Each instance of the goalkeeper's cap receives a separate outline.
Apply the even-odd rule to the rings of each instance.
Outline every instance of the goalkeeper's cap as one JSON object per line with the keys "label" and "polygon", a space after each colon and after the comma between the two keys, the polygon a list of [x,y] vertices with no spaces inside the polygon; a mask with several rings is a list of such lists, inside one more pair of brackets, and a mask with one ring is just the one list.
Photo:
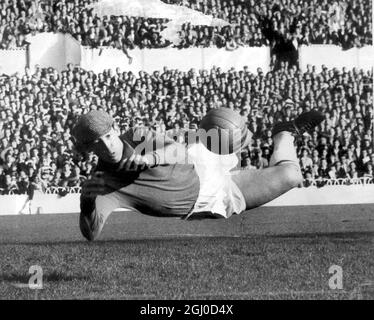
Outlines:
{"label": "goalkeeper's cap", "polygon": [[96,140],[102,136],[110,131],[115,121],[109,114],[103,111],[99,110],[93,110],[81,116],[80,116],[77,122],[72,131],[72,134],[75,140],[76,145],[80,147],[87,148]]}

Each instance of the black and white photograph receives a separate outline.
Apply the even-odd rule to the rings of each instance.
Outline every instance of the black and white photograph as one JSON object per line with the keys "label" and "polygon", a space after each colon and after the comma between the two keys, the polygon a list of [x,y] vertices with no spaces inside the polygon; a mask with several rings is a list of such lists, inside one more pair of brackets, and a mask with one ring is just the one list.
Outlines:
{"label": "black and white photograph", "polygon": [[221,316],[231,320],[239,314],[234,301],[273,300],[374,300],[374,224],[373,3],[369,0],[0,0],[0,300],[137,300],[132,312],[135,318],[147,317],[153,319],[191,317],[210,319]]}

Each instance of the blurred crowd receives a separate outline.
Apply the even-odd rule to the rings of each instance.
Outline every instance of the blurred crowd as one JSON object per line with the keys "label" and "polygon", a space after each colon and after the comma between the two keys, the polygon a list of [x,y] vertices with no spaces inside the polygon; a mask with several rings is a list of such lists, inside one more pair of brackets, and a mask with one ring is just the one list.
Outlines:
{"label": "blurred crowd", "polygon": [[252,0],[162,0],[167,3],[183,5],[224,20],[231,24],[227,26],[194,26],[185,23],[179,32],[180,44],[172,43],[161,36],[161,32],[165,29],[168,19],[157,19],[138,17],[116,16],[99,18],[88,6],[98,0],[1,0],[0,5],[0,49],[8,49],[27,45],[26,35],[42,32],[54,32],[69,33],[84,46],[99,47],[114,47],[126,51],[135,48],[160,48],[168,46],[176,46],[180,48],[199,47],[215,47],[233,50],[241,46],[280,46],[289,43],[296,47],[302,44],[332,44],[339,45],[346,49],[372,44],[372,9],[370,0],[341,0],[337,1],[319,0],[267,0],[259,2]]}
{"label": "blurred crowd", "polygon": [[301,0],[265,0],[260,2],[253,0],[163,0],[164,2],[186,6],[229,22],[231,26],[223,27],[208,28],[204,26],[189,26],[189,30],[182,33],[182,39],[196,38],[196,44],[201,46],[207,43],[221,47],[226,47],[232,49],[242,46],[260,46],[265,45],[278,46],[288,42],[296,48],[300,45],[321,44],[329,44],[338,45],[346,49],[368,45],[372,45],[372,9],[370,0],[340,0],[336,1],[320,0],[305,1]]}
{"label": "blurred crowd", "polygon": [[191,70],[187,72],[165,68],[150,74],[142,71],[137,74],[115,70],[107,70],[98,74],[70,65],[60,73],[52,68],[38,68],[33,71],[26,68],[24,75],[0,76],[0,192],[5,193],[23,193],[38,189],[76,187],[89,176],[97,163],[97,158],[92,154],[80,154],[75,151],[70,131],[78,115],[94,109],[103,109],[110,113],[118,122],[123,132],[134,126],[148,126],[159,132],[164,132],[183,129],[196,129],[203,116],[212,108],[225,107],[239,111],[246,120],[248,127],[254,134],[252,144],[241,153],[241,166],[249,169],[268,167],[272,149],[271,128],[276,121],[287,121],[312,108],[316,108],[326,113],[326,120],[310,135],[306,135],[297,141],[297,150],[305,180],[324,178],[330,179],[364,177],[373,178],[374,153],[373,148],[373,73],[356,69],[346,70],[329,69],[323,66],[321,72],[316,72],[315,67],[309,65],[305,73],[282,62],[281,68],[266,73],[259,69],[253,74],[248,69],[223,71],[218,66],[208,70]]}

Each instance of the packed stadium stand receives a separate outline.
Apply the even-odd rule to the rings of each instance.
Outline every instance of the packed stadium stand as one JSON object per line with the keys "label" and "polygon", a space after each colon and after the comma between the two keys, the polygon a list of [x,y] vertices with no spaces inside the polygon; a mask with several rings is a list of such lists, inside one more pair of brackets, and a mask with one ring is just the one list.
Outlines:
{"label": "packed stadium stand", "polygon": [[75,187],[90,174],[97,161],[93,155],[81,156],[74,152],[70,131],[75,118],[80,114],[89,110],[101,108],[110,112],[125,130],[131,126],[150,126],[157,131],[164,132],[168,130],[196,128],[202,117],[212,108],[225,106],[238,111],[247,119],[248,127],[254,134],[253,144],[241,154],[241,167],[260,168],[268,166],[272,146],[271,129],[273,124],[278,121],[291,119],[302,112],[315,107],[326,112],[326,121],[310,136],[306,135],[298,143],[298,152],[305,179],[319,179],[373,178],[374,157],[372,139],[373,133],[372,112],[372,72],[365,72],[355,69],[342,71],[325,69],[317,74],[313,68],[303,73],[295,67],[289,69],[285,64],[281,69],[264,74],[260,69],[256,75],[244,70],[221,71],[219,67],[207,70],[183,72],[165,69],[152,74],[112,71],[95,74],[70,65],[65,71],[59,73],[52,68],[38,69],[32,74],[28,69],[24,76],[3,76],[0,81],[0,147],[1,151],[0,186],[3,193],[26,193],[30,183],[34,188],[63,187]]}
{"label": "packed stadium stand", "polygon": [[[259,68],[255,74],[247,69],[223,71],[218,67],[202,70],[183,71],[165,68],[152,73],[140,72],[136,74],[118,69],[95,73],[70,64],[62,73],[52,68],[27,68],[24,75],[0,75],[0,193],[24,194],[34,190],[76,190],[80,183],[89,177],[97,162],[93,154],[81,155],[74,151],[70,130],[77,116],[89,110],[101,108],[111,113],[118,121],[123,132],[131,126],[149,126],[160,132],[182,129],[196,129],[201,119],[210,109],[223,106],[239,111],[254,134],[253,144],[240,153],[241,168],[256,169],[267,167],[272,150],[271,127],[278,121],[287,121],[305,111],[316,108],[326,113],[326,121],[310,135],[306,135],[298,141],[298,153],[306,185],[363,183],[373,182],[374,151],[373,147],[373,73],[356,68],[340,70],[323,66],[320,73],[311,65],[303,73],[295,63],[278,59],[269,72],[264,72]],[[336,44],[344,49],[372,45],[371,1],[367,0],[340,1],[314,0],[309,2],[298,0],[253,1],[235,0],[162,0],[166,3],[182,5],[229,22],[229,26],[193,26],[184,23],[179,33],[181,40],[179,44],[172,43],[160,35],[169,19],[124,16],[99,18],[89,7],[94,1],[63,0],[55,1],[6,0],[0,2],[0,50],[28,46],[27,35],[44,32],[69,33],[83,45],[93,48],[113,47],[123,50],[128,56],[133,48],[194,47],[214,47],[234,50],[240,46],[269,46],[274,53],[288,42],[294,46],[316,44]]]}
{"label": "packed stadium stand", "polygon": [[[293,40],[299,44],[332,44],[339,45],[347,49],[353,47],[368,45],[372,44],[371,21],[371,4],[370,0],[346,1],[336,1],[318,0],[310,1],[288,0],[267,0],[259,2],[252,0],[162,0],[166,2],[186,6],[232,23],[230,27],[225,27],[223,43],[231,43],[234,47],[243,45],[256,46],[271,44],[289,39]],[[196,27],[192,29],[198,34],[197,43],[211,40],[211,34],[207,35],[205,28]],[[219,46],[221,39],[217,39],[214,43]],[[216,29],[214,33],[221,31]]]}
{"label": "packed stadium stand", "polygon": [[292,42],[295,46],[306,44],[335,44],[347,49],[372,44],[371,0],[350,0],[338,1],[316,0],[311,1],[289,0],[267,0],[260,3],[253,0],[162,0],[167,3],[183,5],[229,22],[228,26],[192,26],[188,23],[183,25],[179,35],[181,39],[179,45],[161,37],[161,33],[166,27],[167,19],[156,19],[141,17],[114,16],[99,18],[89,6],[98,1],[92,0],[81,1],[75,0],[54,1],[6,0],[0,2],[0,48],[7,49],[27,45],[26,35],[41,32],[71,33],[82,45],[94,47],[107,46],[123,49],[142,48],[159,48],[169,46],[176,46],[181,48],[196,47],[226,47],[229,51],[241,46],[259,46],[270,45],[274,47],[285,46]]}

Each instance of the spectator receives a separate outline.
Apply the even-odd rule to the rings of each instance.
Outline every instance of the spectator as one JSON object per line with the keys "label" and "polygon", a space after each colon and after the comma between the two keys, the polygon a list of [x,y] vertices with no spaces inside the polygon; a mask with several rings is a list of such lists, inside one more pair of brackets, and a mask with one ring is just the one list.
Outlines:
{"label": "spectator", "polygon": [[[76,117],[93,108],[106,110],[121,120],[121,128],[123,132],[131,125],[150,125],[160,132],[172,130],[195,128],[201,119],[210,109],[225,106],[240,112],[254,136],[253,144],[242,154],[242,166],[251,168],[267,166],[272,149],[271,129],[276,121],[290,119],[314,106],[327,113],[327,121],[309,135],[303,136],[297,143],[301,166],[305,177],[318,178],[347,178],[353,176],[361,177],[371,172],[374,163],[373,144],[373,127],[370,121],[364,122],[364,118],[372,113],[372,73],[358,70],[344,70],[344,76],[325,67],[319,75],[311,65],[305,73],[294,67],[287,68],[285,64],[278,70],[273,70],[265,74],[261,69],[252,74],[248,69],[224,71],[220,68],[214,67],[209,70],[191,70],[187,72],[166,69],[149,74],[143,71],[136,75],[131,72],[108,71],[98,74],[70,66],[60,74],[52,68],[36,68],[34,73],[27,69],[24,77],[11,76],[0,79],[0,188],[8,190],[13,175],[16,179],[16,189],[24,191],[27,178],[41,189],[52,186],[71,188],[90,175],[97,162],[93,155],[80,155],[74,151],[69,128]],[[347,84],[352,87],[352,94],[347,90],[336,90],[336,86]],[[326,90],[320,93],[317,89],[327,84]],[[38,81],[30,81],[37,76]],[[19,82],[19,88],[13,84]],[[300,95],[292,94],[303,91]]]}
{"label": "spectator", "polygon": [[374,178],[373,171],[373,165],[370,163],[369,162],[366,166],[363,177],[372,178]]}
{"label": "spectator", "polygon": [[[339,45],[346,49],[372,44],[371,2],[367,0],[358,0],[353,4],[347,0],[337,2],[315,1],[306,6],[299,0],[292,0],[287,2],[267,0],[260,6],[253,1],[237,0],[208,0],[203,4],[198,0],[184,2],[184,5],[224,20],[231,24],[225,27],[203,26],[192,26],[188,23],[183,25],[179,34],[181,41],[178,47],[215,47],[233,50],[241,46],[258,46],[269,45],[276,51],[282,48],[294,52],[300,44],[332,44]],[[41,32],[52,32],[69,33],[83,45],[95,48],[102,47],[113,47],[124,51],[131,63],[131,57],[127,51],[136,48],[161,48],[173,45],[160,35],[169,20],[139,17],[115,16],[99,18],[87,6],[95,1],[80,2],[68,0],[55,3],[47,1],[40,2],[36,0],[28,1],[15,0],[14,4],[6,2],[0,2],[0,48],[5,49],[28,45],[25,39],[25,35]],[[162,0],[168,3],[179,3],[179,0]]]}
{"label": "spectator", "polygon": [[300,159],[301,169],[305,171],[306,170],[310,170],[312,167],[313,166],[313,162],[309,155],[309,150],[307,148],[303,148],[302,150],[302,154]]}
{"label": "spectator", "polygon": [[263,157],[263,153],[261,149],[262,148],[257,148],[259,149],[255,149],[255,155],[253,160],[255,168],[260,169],[261,169],[265,168],[269,166],[269,163],[267,159]]}

